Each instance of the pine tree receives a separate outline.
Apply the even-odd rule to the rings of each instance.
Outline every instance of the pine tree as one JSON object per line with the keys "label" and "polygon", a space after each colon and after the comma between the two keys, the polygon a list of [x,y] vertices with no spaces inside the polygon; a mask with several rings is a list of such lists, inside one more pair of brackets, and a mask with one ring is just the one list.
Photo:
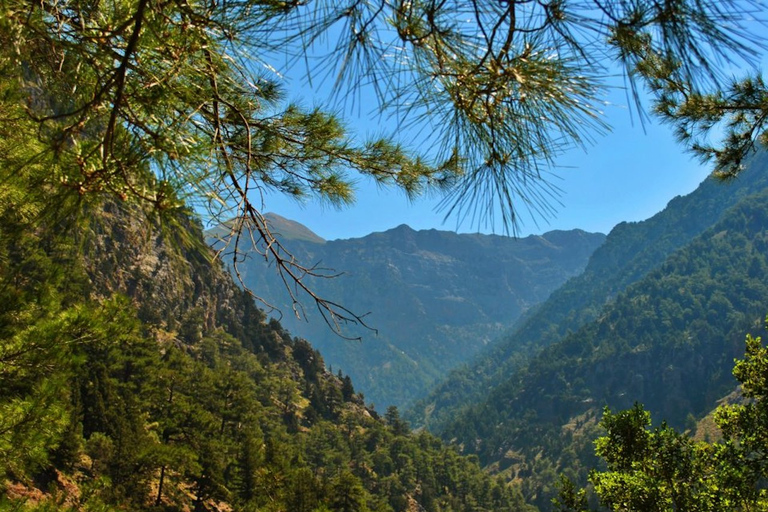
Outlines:
{"label": "pine tree", "polygon": [[[48,170],[32,187],[47,194],[67,192],[78,197],[95,193],[151,204],[160,213],[194,204],[221,221],[232,217],[233,265],[238,267],[238,242],[250,233],[285,278],[288,292],[306,288],[303,276],[325,272],[299,263],[270,231],[256,198],[271,190],[301,199],[313,197],[341,206],[354,200],[353,183],[358,175],[400,188],[410,195],[442,187],[447,212],[493,222],[496,210],[505,229],[514,231],[520,207],[548,216],[555,191],[546,178],[562,149],[585,144],[606,127],[600,111],[614,62],[622,68],[633,92],[646,86],[656,101],[654,112],[678,126],[680,137],[705,156],[716,156],[718,173],[732,177],[756,142],[765,138],[765,85],[757,75],[727,86],[721,62],[738,65],[755,60],[762,27],[754,19],[762,8],[759,1],[640,1],[450,2],[368,0],[289,2],[242,0],[209,3],[126,0],[95,4],[88,0],[0,1],[0,59],[3,123],[10,140],[28,139],[39,147],[32,162],[11,152],[1,159],[5,167],[43,166]],[[376,92],[379,113],[422,125],[434,134],[433,150],[402,146],[395,136],[361,141],[334,115],[318,108],[306,109],[284,101],[280,74],[258,71],[274,68],[273,56],[296,64],[326,53],[308,74],[336,76],[335,97],[354,97],[364,83]],[[364,320],[339,304],[313,296],[331,325]],[[710,146],[700,135],[724,123],[726,136],[721,147]]]}

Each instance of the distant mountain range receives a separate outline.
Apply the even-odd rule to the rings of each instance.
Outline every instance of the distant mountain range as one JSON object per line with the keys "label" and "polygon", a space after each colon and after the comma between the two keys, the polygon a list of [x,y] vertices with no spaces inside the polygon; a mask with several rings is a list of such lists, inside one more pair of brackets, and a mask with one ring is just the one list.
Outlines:
{"label": "distant mountain range", "polygon": [[[312,309],[311,299],[301,296],[307,306],[307,320],[294,318],[283,283],[262,258],[252,258],[239,268],[245,285],[284,311],[281,323],[295,335],[309,339],[333,368],[351,376],[358,390],[380,408],[393,404],[401,407],[415,399],[424,396],[432,384],[445,376],[450,369],[467,361],[483,347],[499,336],[527,310],[546,299],[552,291],[583,270],[590,255],[603,241],[606,236],[577,230],[559,231],[518,239],[493,235],[463,234],[435,230],[415,231],[404,225],[385,232],[356,239],[325,241],[303,225],[269,213],[267,218],[273,230],[301,262],[334,269],[344,274],[334,279],[308,279],[307,283],[319,294],[362,314],[371,312],[365,319],[378,333],[352,326],[345,334],[363,337],[362,343],[345,341],[331,331]],[[207,232],[209,239],[226,235],[229,230],[223,226]]]}

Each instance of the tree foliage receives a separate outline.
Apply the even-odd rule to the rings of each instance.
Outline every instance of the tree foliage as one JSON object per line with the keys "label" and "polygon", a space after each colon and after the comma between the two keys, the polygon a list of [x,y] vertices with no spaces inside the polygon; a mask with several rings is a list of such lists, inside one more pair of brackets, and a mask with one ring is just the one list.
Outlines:
{"label": "tree foliage", "polygon": [[[351,202],[357,174],[394,185],[413,195],[434,187],[446,188],[446,210],[492,222],[497,210],[505,229],[513,230],[520,207],[547,215],[555,191],[545,178],[563,148],[587,143],[604,125],[599,109],[616,61],[637,92],[646,84],[658,100],[657,112],[679,125],[682,138],[694,137],[693,148],[718,155],[724,173],[730,175],[763,132],[764,86],[757,77],[730,88],[721,87],[721,62],[741,63],[754,56],[759,30],[750,25],[760,2],[670,1],[516,1],[502,2],[349,0],[344,2],[249,0],[207,2],[195,0],[33,1],[0,2],[0,68],[6,78],[2,103],[4,124],[38,141],[33,160],[3,161],[3,165],[44,164],[50,170],[37,185],[81,195],[99,192],[149,203],[162,212],[193,201],[221,220],[231,218],[236,267],[240,237],[253,237],[288,285],[306,289],[302,278],[309,274],[329,275],[322,269],[300,264],[270,231],[261,213],[266,191],[278,191],[297,198],[318,197],[338,206]],[[304,108],[286,101],[275,62],[286,58],[293,65],[307,61],[310,75],[329,74],[335,81],[337,98],[370,86],[377,93],[377,111],[434,132],[434,150],[402,146],[396,138],[359,139],[334,115],[320,108]],[[722,149],[713,149],[698,140],[699,133],[728,118],[732,129]],[[317,304],[330,324],[363,319],[340,305],[314,295]]]}
{"label": "tree foliage", "polygon": [[[523,511],[527,508],[517,491],[483,473],[476,461],[463,457],[428,434],[411,435],[403,421],[389,423],[366,406],[348,378],[328,373],[320,355],[304,340],[293,338],[274,320],[268,321],[249,296],[237,288],[220,265],[211,266],[198,225],[178,219],[179,229],[169,230],[133,217],[146,214],[122,203],[90,201],[82,218],[66,224],[40,215],[45,195],[24,195],[12,171],[0,169],[0,179],[8,185],[0,190],[0,466],[0,510],[221,510],[297,511],[338,510],[402,511],[413,507],[436,512],[487,509]],[[185,247],[177,241],[181,227],[200,242]]]}
{"label": "tree foliage", "polygon": [[[765,456],[765,444],[768,431],[766,369],[768,353],[760,338],[747,335],[745,358],[736,362],[733,373],[741,384],[742,402],[721,405],[715,412],[715,421],[722,434],[722,439],[714,443],[694,440],[664,424],[651,430],[651,416],[637,403],[632,409],[616,413],[607,409],[601,423],[607,434],[596,441],[596,453],[606,462],[607,470],[594,470],[589,477],[594,492],[603,506],[615,511],[670,511],[767,510],[768,502],[764,483],[768,473],[768,461]],[[566,483],[558,503],[566,510],[586,510],[586,501]]]}

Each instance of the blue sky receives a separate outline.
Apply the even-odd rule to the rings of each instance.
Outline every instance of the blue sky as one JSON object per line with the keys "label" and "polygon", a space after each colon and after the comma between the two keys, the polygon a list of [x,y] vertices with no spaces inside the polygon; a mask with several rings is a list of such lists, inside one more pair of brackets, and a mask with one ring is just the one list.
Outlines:
{"label": "blue sky", "polygon": [[[623,88],[615,87],[608,96],[609,105],[604,108],[605,119],[613,129],[608,133],[595,136],[593,143],[586,148],[575,148],[558,158],[551,182],[562,191],[558,203],[553,202],[556,212],[549,219],[533,218],[521,209],[518,235],[540,234],[550,230],[579,228],[587,231],[608,233],[615,225],[623,221],[641,221],[662,210],[673,197],[690,193],[708,176],[710,169],[689,154],[675,139],[670,128],[653,119],[641,125],[627,106],[629,100]],[[264,212],[273,212],[303,224],[325,239],[361,237],[373,232],[383,231],[405,223],[415,229],[434,229],[502,234],[502,226],[476,225],[455,217],[444,219],[444,213],[436,210],[441,197],[433,195],[410,201],[398,190],[378,187],[374,182],[361,180],[357,184],[357,202],[353,205],[339,210],[313,200],[302,203],[278,194],[266,195]],[[379,135],[398,128],[371,116],[353,115],[341,108],[350,127],[362,136]],[[300,78],[289,78],[288,97],[307,105],[322,104],[324,94],[322,86],[312,89]],[[363,90],[357,104],[375,105],[375,98],[366,98]],[[404,138],[418,140],[417,136],[407,132]],[[731,69],[738,78],[743,70]],[[619,77],[612,80],[615,85],[624,81]],[[761,63],[764,70],[768,58],[763,58]]]}
{"label": "blue sky", "polygon": [[[585,149],[575,148],[562,156],[553,170],[555,176],[551,181],[562,190],[553,218],[535,220],[521,210],[520,235],[539,234],[550,230],[579,228],[587,231],[608,233],[618,222],[643,220],[661,210],[673,197],[691,192],[708,175],[709,170],[685,152],[675,140],[670,128],[653,121],[642,126],[630,115],[623,92],[617,90],[611,99],[614,104],[605,108],[606,120],[614,127],[610,133],[596,136],[594,143]],[[302,203],[276,194],[265,197],[265,211],[273,212],[303,224],[325,239],[352,238],[406,224],[415,229],[434,229],[502,234],[500,223],[495,226],[477,225],[453,217],[444,222],[444,213],[435,210],[441,197],[433,195],[410,201],[397,189],[379,187],[370,181],[361,180],[357,184],[357,200],[354,205],[339,210],[313,201]],[[358,126],[367,125],[369,120],[354,117],[350,122]],[[310,91],[296,87],[293,91],[307,98]]]}

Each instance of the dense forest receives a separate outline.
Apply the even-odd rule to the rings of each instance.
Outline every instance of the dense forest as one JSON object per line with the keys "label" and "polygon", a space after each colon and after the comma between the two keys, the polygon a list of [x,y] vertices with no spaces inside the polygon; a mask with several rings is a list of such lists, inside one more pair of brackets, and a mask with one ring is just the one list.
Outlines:
{"label": "dense forest", "polygon": [[[618,294],[600,310],[599,317],[548,346],[488,393],[488,397],[466,408],[440,431],[442,437],[458,444],[467,453],[477,453],[482,463],[521,481],[526,496],[543,509],[555,493],[556,474],[564,472],[583,485],[590,470],[597,466],[592,442],[600,431],[598,424],[605,405],[614,410],[628,409],[640,401],[655,418],[681,430],[696,430],[697,421],[714,409],[718,401],[737,388],[731,372],[734,359],[743,355],[743,334],[748,331],[759,335],[765,313],[768,276],[768,214],[766,190],[756,190],[725,211],[717,222],[665,259],[663,263]],[[762,166],[751,170],[764,172]]]}
{"label": "dense forest", "polygon": [[559,512],[587,512],[600,504],[600,510],[649,512],[681,510],[703,512],[713,512],[725,510],[767,510],[768,494],[763,483],[768,475],[768,462],[765,457],[765,440],[768,432],[768,382],[765,378],[768,352],[761,337],[747,333],[744,357],[736,360],[732,372],[739,385],[738,391],[721,403],[709,418],[715,439],[676,430],[664,422],[652,427],[651,415],[637,402],[629,409],[617,412],[606,408],[600,423],[604,434],[595,441],[595,451],[604,463],[604,468],[591,471],[588,478],[591,487],[579,489],[568,477],[561,477],[559,495],[552,503]]}
{"label": "dense forest", "polygon": [[221,510],[225,505],[240,510],[340,511],[387,510],[525,510],[520,496],[511,487],[481,471],[476,460],[463,457],[427,433],[412,434],[393,407],[381,415],[367,407],[354,390],[349,376],[328,374],[320,355],[304,340],[293,338],[275,321],[268,322],[246,293],[238,289],[204,246],[200,228],[181,213],[162,221],[174,227],[167,230],[149,213],[107,200],[67,200],[53,213],[45,195],[34,195],[20,187],[33,177],[5,172],[0,196],[2,340],[0,352],[0,459],[2,463],[2,508],[16,509],[23,501],[32,510]]}

